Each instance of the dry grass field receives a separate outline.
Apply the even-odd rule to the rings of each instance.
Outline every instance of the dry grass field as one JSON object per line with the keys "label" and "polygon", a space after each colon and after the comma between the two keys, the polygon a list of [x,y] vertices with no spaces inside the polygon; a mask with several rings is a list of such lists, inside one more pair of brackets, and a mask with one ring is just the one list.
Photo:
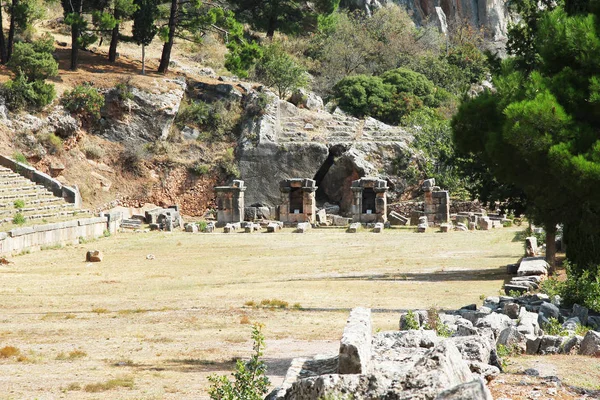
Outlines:
{"label": "dry grass field", "polygon": [[[507,277],[504,265],[515,262],[522,252],[522,243],[513,239],[518,229],[508,228],[488,232],[416,233],[406,230],[388,230],[380,236],[366,231],[354,235],[331,229],[313,230],[304,235],[287,230],[277,234],[247,234],[125,233],[76,246],[16,256],[11,264],[0,267],[0,399],[190,399],[207,398],[207,374],[231,372],[234,358],[249,355],[251,323],[257,321],[266,324],[267,347],[265,356],[274,385],[280,383],[291,357],[335,352],[350,307],[365,306],[374,308],[374,328],[385,330],[397,329],[400,310],[411,308],[456,308],[469,303],[481,303],[480,296],[496,295]],[[245,305],[269,299],[289,303],[286,309],[270,309]],[[99,249],[106,255],[102,263],[85,263],[86,250]]]}

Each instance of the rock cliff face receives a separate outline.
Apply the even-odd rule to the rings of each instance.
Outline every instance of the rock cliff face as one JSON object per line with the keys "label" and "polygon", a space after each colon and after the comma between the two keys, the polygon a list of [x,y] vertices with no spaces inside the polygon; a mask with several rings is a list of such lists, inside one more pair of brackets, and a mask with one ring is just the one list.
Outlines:
{"label": "rock cliff face", "polygon": [[268,206],[280,205],[279,181],[290,178],[308,178],[317,180],[317,202],[331,202],[339,204],[342,212],[350,210],[352,192],[350,188],[352,181],[365,176],[376,176],[388,180],[390,186],[398,193],[403,192],[404,184],[394,175],[393,166],[404,163],[414,155],[410,145],[413,137],[401,128],[389,126],[371,118],[362,120],[349,116],[338,110],[332,113],[320,109],[297,107],[270,94],[270,102],[263,115],[247,122],[244,128],[237,153],[241,175],[247,186],[245,197],[247,205],[259,203]]}
{"label": "rock cliff face", "polygon": [[[508,9],[508,0],[503,0],[347,0],[346,5],[352,8],[363,9],[369,13],[374,9],[378,8],[387,3],[395,3],[405,7],[417,25],[421,25],[431,22],[441,25],[445,25],[444,16],[450,26],[458,21],[468,21],[472,26],[483,28],[487,38],[492,42],[492,46],[503,54],[506,40],[507,26],[511,19]],[[443,16],[439,11],[443,11]]]}

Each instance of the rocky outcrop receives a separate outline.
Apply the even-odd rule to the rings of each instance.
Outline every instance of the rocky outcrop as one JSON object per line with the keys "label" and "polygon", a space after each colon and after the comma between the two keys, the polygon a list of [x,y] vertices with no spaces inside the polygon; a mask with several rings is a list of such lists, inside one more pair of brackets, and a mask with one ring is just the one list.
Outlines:
{"label": "rocky outcrop", "polygon": [[[415,152],[409,147],[413,137],[401,128],[387,125],[371,118],[360,120],[337,110],[332,113],[322,110],[310,94],[301,95],[312,101],[305,105],[299,102],[300,108],[289,102],[280,100],[270,92],[264,91],[262,95],[268,97],[269,103],[260,115],[245,122],[238,148],[238,156],[241,175],[247,186],[246,203],[275,206],[280,203],[279,181],[291,178],[309,178],[318,181],[317,202],[337,203],[342,214],[350,210],[352,199],[351,182],[364,176],[375,175],[388,180],[392,187],[391,198],[397,197],[406,188],[406,183],[395,176],[394,166],[408,164]],[[246,106],[251,105],[257,93],[251,93],[246,96]]]}
{"label": "rocky outcrop", "polygon": [[121,99],[119,89],[111,89],[105,95],[105,105],[101,111],[100,127],[96,130],[97,134],[111,141],[125,143],[134,143],[141,144],[158,140],[164,140],[168,137],[186,90],[187,85],[184,79],[164,79],[160,86],[164,86],[164,90],[148,91],[139,89],[134,87],[130,88],[131,99]]}
{"label": "rocky outcrop", "polygon": [[489,38],[496,50],[503,52],[506,41],[507,27],[511,20],[507,0],[482,0],[476,1],[466,0],[348,0],[344,4],[349,7],[363,10],[370,14],[373,10],[381,7],[387,3],[395,3],[405,7],[409,14],[417,25],[422,25],[426,23],[435,23],[443,33],[443,27],[447,26],[451,30],[453,25],[465,21],[478,28],[483,28],[485,36]]}

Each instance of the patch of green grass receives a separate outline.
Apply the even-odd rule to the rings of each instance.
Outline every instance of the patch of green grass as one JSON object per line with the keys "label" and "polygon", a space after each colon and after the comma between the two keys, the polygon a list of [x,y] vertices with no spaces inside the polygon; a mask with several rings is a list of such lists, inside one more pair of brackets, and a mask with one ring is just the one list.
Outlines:
{"label": "patch of green grass", "polygon": [[21,225],[25,224],[26,220],[26,218],[21,212],[17,212],[13,218],[12,222],[16,225]]}
{"label": "patch of green grass", "polygon": [[18,199],[14,201],[13,204],[16,209],[21,209],[25,207],[25,201],[22,199]]}
{"label": "patch of green grass", "polygon": [[120,377],[103,382],[88,384],[84,386],[83,390],[87,392],[94,393],[102,392],[122,387],[132,389],[134,385],[134,381],[132,377]]}

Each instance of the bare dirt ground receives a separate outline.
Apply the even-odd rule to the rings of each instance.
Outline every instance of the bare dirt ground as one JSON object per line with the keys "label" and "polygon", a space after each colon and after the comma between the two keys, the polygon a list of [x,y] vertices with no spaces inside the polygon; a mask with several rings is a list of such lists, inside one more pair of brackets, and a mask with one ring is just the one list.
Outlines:
{"label": "bare dirt ground", "polygon": [[[515,261],[522,249],[521,243],[511,241],[516,231],[508,229],[491,232],[418,234],[397,229],[378,236],[367,232],[351,235],[339,230],[314,230],[303,236],[287,230],[278,235],[154,233],[125,233],[86,244],[14,257],[14,263],[0,267],[0,347],[15,346],[21,354],[0,359],[0,399],[40,398],[192,399],[206,396],[208,374],[231,371],[234,358],[248,356],[251,350],[249,321],[265,322],[267,342],[266,358],[274,385],[280,383],[292,357],[335,352],[349,309],[359,305],[375,308],[374,329],[397,330],[400,309],[458,306],[479,301],[480,296],[496,294],[506,278],[503,265]],[[245,302],[276,298],[290,303],[289,310],[269,310],[246,307]],[[105,382],[121,377],[133,387],[116,387],[100,394],[86,391],[86,385]],[[84,261],[86,249],[100,249],[106,254],[103,263],[89,264]],[[296,302],[302,309],[291,309]],[[156,258],[148,261],[148,253]]]}

